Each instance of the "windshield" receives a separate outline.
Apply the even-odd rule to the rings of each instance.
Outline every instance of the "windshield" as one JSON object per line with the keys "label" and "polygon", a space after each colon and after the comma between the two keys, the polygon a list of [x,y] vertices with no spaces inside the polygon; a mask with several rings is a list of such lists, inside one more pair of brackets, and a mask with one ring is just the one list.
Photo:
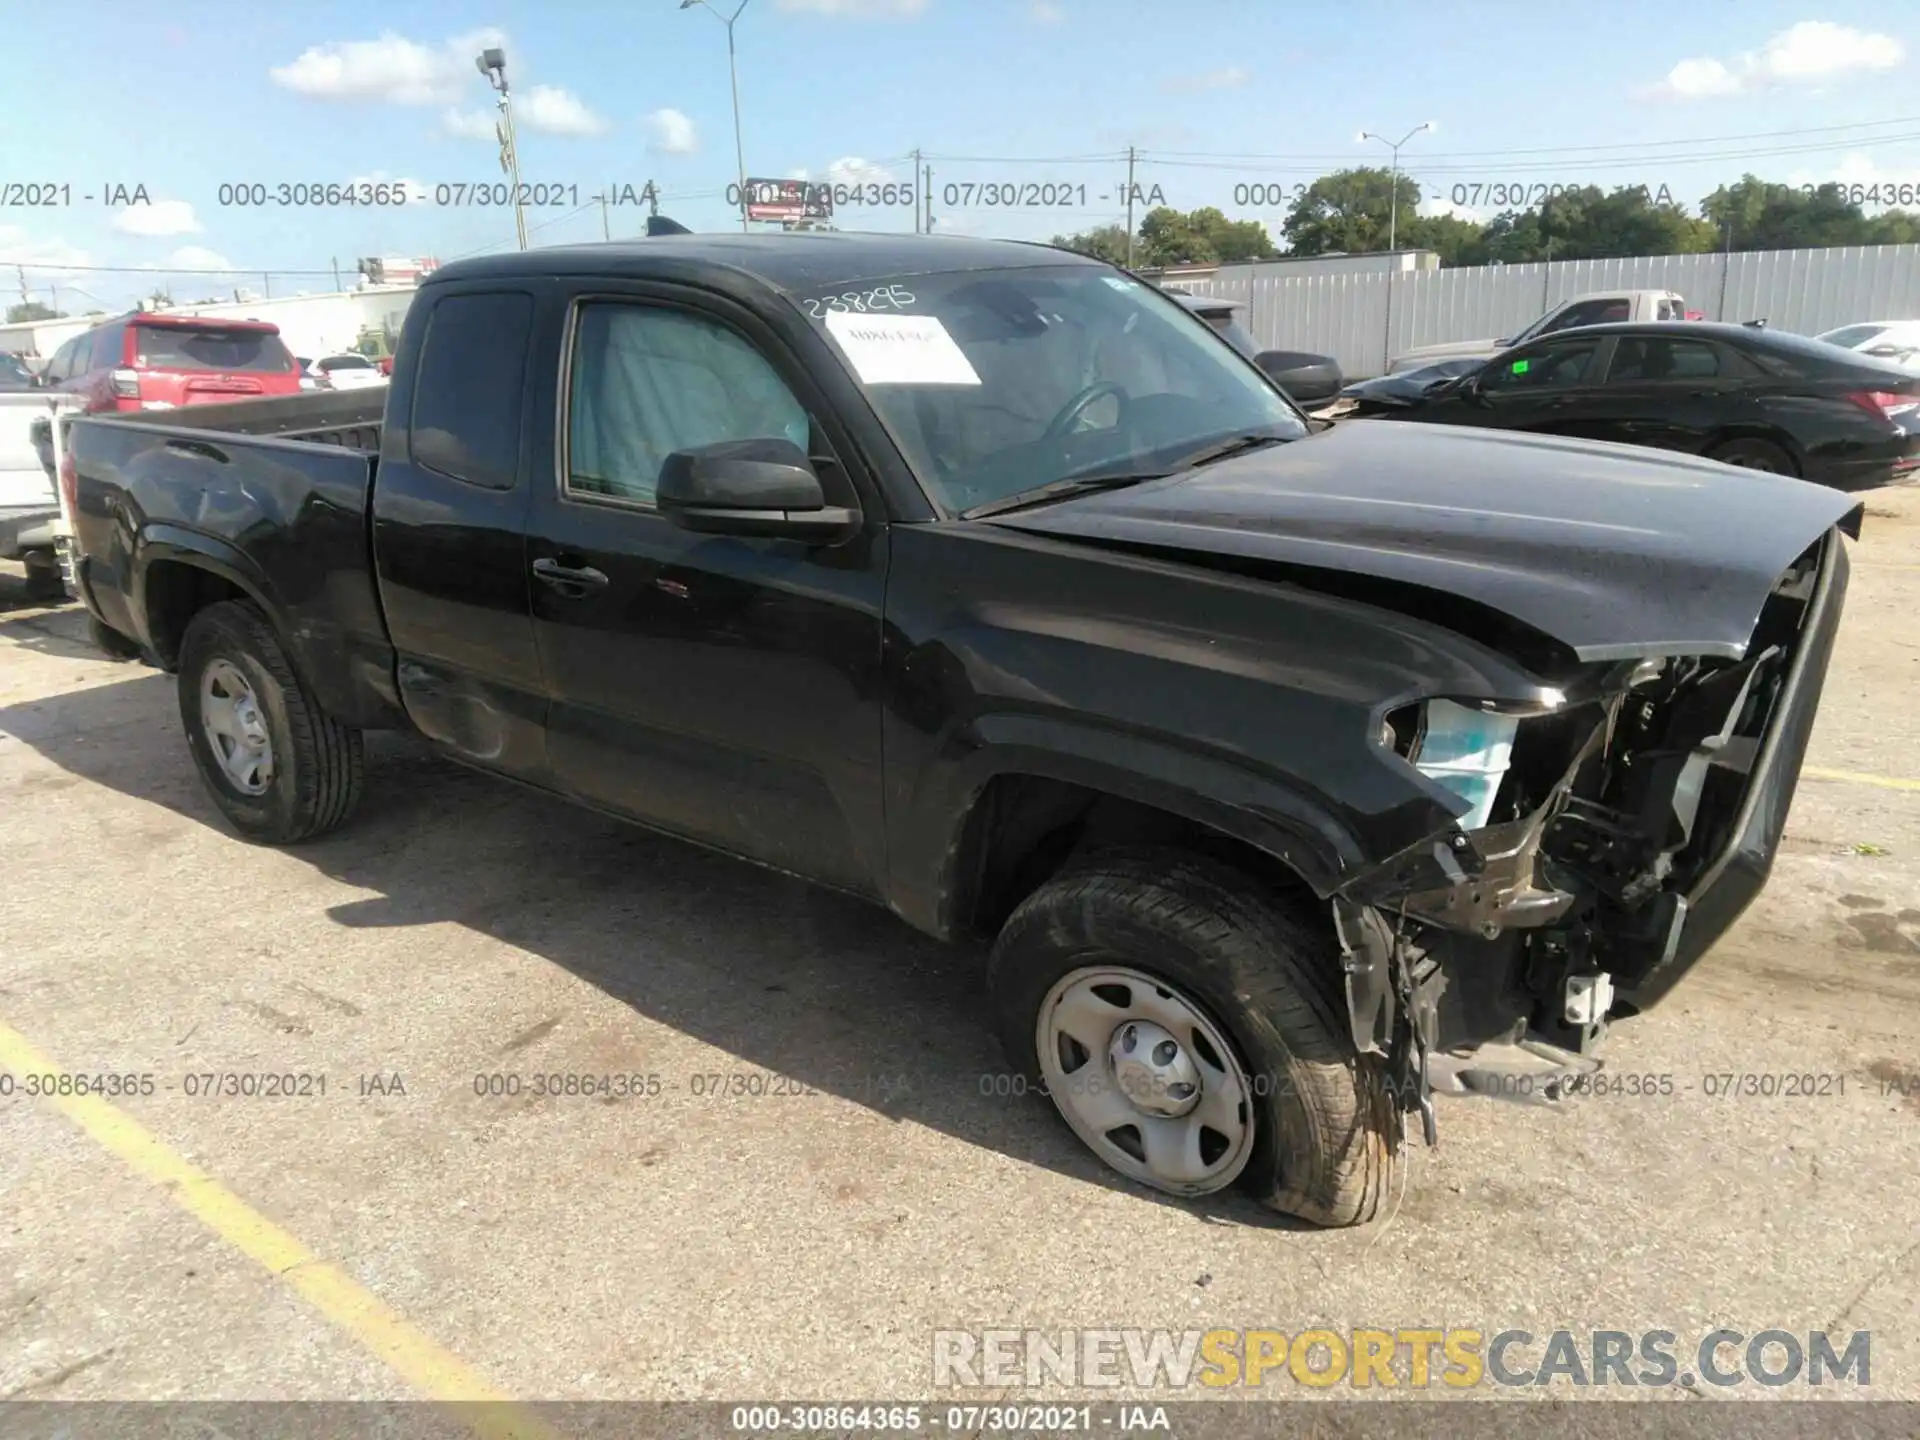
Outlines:
{"label": "windshield", "polygon": [[1886,326],[1862,324],[1848,326],[1826,332],[1816,337],[1820,341],[1850,349],[1863,345],[1884,332]]}
{"label": "windshield", "polygon": [[836,287],[840,294],[799,298],[803,313],[831,338],[924,483],[949,510],[968,510],[1066,478],[1154,472],[1214,440],[1248,434],[1290,439],[1308,434],[1304,419],[1262,374],[1196,317],[1153,288],[1102,267],[1071,265],[882,278]]}
{"label": "windshield", "polygon": [[265,330],[167,325],[136,325],[136,365],[142,368],[234,372],[290,372],[297,368],[296,361],[277,334]]}

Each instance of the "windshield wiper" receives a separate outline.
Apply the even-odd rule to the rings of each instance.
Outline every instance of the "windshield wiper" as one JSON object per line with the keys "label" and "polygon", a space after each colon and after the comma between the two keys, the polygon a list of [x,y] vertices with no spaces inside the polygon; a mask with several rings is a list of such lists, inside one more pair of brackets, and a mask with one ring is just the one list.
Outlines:
{"label": "windshield wiper", "polygon": [[1213,442],[1182,457],[1173,463],[1170,469],[1176,471],[1191,469],[1272,444],[1285,443],[1291,437],[1251,433],[1232,436]]}
{"label": "windshield wiper", "polygon": [[1112,472],[1061,479],[961,511],[961,518],[970,520],[984,518],[1087,493],[1117,489],[1166,477],[1168,471],[1156,469],[1151,471],[1118,473]]}

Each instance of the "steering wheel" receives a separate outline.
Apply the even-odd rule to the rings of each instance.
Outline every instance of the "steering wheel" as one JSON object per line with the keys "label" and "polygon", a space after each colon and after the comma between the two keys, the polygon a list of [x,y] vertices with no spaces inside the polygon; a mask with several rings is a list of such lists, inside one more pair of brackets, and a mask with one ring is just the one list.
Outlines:
{"label": "steering wheel", "polygon": [[1116,424],[1124,423],[1130,396],[1124,387],[1109,379],[1088,384],[1066,403],[1048,425],[1042,438],[1053,442],[1065,438],[1088,408],[1096,401],[1108,395],[1115,396],[1120,407]]}

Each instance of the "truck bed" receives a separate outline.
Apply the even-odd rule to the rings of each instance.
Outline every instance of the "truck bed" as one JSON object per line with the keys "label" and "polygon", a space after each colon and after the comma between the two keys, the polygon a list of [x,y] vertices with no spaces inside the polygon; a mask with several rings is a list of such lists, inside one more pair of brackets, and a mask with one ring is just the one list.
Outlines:
{"label": "truck bed", "polygon": [[143,412],[123,418],[175,428],[302,441],[378,453],[387,393],[386,387],[334,392],[322,391],[220,404],[197,405],[164,412]]}

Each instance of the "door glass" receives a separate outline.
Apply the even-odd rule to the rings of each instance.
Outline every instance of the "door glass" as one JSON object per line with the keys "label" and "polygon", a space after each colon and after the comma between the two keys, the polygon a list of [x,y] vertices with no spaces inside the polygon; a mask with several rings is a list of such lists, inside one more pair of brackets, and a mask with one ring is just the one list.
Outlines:
{"label": "door glass", "polygon": [[1579,384],[1586,378],[1602,341],[1597,339],[1574,340],[1538,347],[1489,365],[1482,373],[1478,387],[1484,392],[1529,393]]}
{"label": "door glass", "polygon": [[411,457],[419,464],[468,483],[499,490],[512,490],[518,477],[525,365],[531,331],[532,298],[522,292],[454,294],[440,299],[430,315],[415,374],[410,430]]}
{"label": "door glass", "polygon": [[811,430],[808,414],[763,356],[749,342],[721,324],[678,309],[598,301],[581,306],[576,332],[569,395],[567,493],[652,504],[662,462],[676,451],[724,441],[784,438],[805,451]]}
{"label": "door glass", "polygon": [[1656,382],[1670,380],[1714,378],[1721,374],[1720,355],[1712,346],[1696,341],[1683,341],[1652,337],[1630,337],[1621,339],[1608,377],[1609,383]]}

